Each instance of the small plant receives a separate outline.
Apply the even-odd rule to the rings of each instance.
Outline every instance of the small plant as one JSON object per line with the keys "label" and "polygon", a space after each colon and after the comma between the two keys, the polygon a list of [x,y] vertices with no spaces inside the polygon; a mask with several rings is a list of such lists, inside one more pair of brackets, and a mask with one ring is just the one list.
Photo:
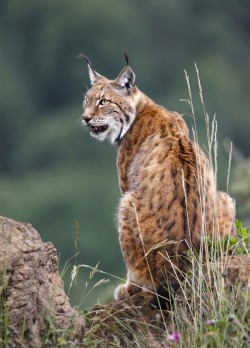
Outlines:
{"label": "small plant", "polygon": [[239,255],[250,254],[250,233],[249,228],[246,228],[241,220],[236,220],[237,237],[233,236],[228,236],[223,239],[219,238],[213,241],[210,236],[206,235],[205,240],[208,247],[209,253],[208,253],[210,260],[215,260],[222,256],[235,255]]}
{"label": "small plant", "polygon": [[232,247],[233,245],[235,246],[235,250],[234,253],[238,255],[247,254],[249,254],[250,256],[250,232],[249,228],[246,228],[243,223],[239,220],[237,220],[236,223],[237,232],[239,240],[238,243],[236,239],[230,238],[229,239],[229,244],[231,243]]}

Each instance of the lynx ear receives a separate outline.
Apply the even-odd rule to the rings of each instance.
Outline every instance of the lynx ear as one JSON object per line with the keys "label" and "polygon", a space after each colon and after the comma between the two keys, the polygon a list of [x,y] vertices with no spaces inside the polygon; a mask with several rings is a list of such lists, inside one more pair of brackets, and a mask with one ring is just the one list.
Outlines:
{"label": "lynx ear", "polygon": [[102,77],[102,76],[93,69],[91,65],[88,64],[88,67],[90,82],[92,86],[96,81],[97,80]]}
{"label": "lynx ear", "polygon": [[135,83],[135,75],[131,68],[128,65],[123,68],[123,69],[116,79],[115,82],[120,88],[127,88],[128,93],[129,91],[129,89],[133,87]]}
{"label": "lynx ear", "polygon": [[89,73],[90,81],[91,85],[93,85],[96,80],[102,77],[102,76],[95,71],[92,66],[92,64],[88,57],[86,56],[82,53],[80,53],[77,57],[77,58],[85,60],[87,63]]}

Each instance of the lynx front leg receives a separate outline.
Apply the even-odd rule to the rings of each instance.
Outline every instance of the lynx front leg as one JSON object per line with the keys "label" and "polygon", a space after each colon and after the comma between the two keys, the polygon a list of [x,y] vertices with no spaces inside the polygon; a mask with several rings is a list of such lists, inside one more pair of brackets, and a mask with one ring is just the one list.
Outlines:
{"label": "lynx front leg", "polygon": [[121,200],[119,211],[119,238],[120,244],[127,270],[127,282],[118,286],[115,291],[114,296],[116,300],[120,300],[139,292],[144,289],[149,290],[153,289],[152,281],[149,275],[145,254],[144,243],[141,229],[144,226],[139,226],[138,211],[139,206],[137,200],[132,193],[126,193]]}

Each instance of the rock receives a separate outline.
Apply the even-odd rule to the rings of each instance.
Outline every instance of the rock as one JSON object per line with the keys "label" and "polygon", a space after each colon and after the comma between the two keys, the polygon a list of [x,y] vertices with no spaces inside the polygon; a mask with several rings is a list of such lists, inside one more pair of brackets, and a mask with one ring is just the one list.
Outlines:
{"label": "rock", "polygon": [[225,260],[220,261],[220,265],[224,265],[224,270],[221,275],[225,278],[228,285],[237,285],[238,282],[242,288],[246,288],[246,287],[250,286],[250,255],[244,254],[246,255],[238,255],[228,256],[223,259]]}
{"label": "rock", "polygon": [[[61,342],[71,342],[79,345],[82,341],[84,333],[84,320],[70,305],[69,300],[64,291],[63,283],[58,272],[58,265],[57,252],[52,243],[44,243],[36,230],[30,224],[20,223],[4,217],[0,217],[0,269],[1,275],[0,280],[1,306],[1,322],[4,323],[4,317],[8,318],[8,322],[5,326],[8,324],[8,347],[35,347],[33,348],[46,347],[47,343],[57,345]],[[6,331],[3,323],[1,331]],[[1,332],[3,338],[5,332]],[[71,345],[68,343],[67,348]]]}

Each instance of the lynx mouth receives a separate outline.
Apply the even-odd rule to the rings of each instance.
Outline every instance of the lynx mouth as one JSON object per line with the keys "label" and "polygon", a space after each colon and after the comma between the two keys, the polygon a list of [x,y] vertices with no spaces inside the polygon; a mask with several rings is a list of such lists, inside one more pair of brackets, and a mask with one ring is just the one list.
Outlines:
{"label": "lynx mouth", "polygon": [[105,132],[108,128],[108,125],[97,126],[89,125],[89,127],[91,131],[91,133],[96,134],[94,135],[98,135]]}

